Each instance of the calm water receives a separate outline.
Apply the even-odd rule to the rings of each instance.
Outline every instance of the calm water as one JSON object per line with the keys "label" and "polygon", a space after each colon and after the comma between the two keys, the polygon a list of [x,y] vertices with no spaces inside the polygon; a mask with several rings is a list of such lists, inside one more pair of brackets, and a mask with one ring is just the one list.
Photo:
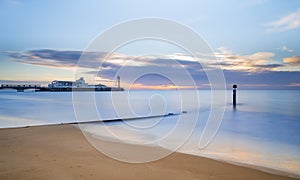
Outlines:
{"label": "calm water", "polygon": [[[78,93],[72,98],[72,93],[68,92],[59,93],[53,92],[30,92],[0,91],[0,128],[62,123],[78,121],[83,121],[103,119],[111,119],[121,117],[131,117],[164,114],[169,112],[178,113],[185,109],[188,113],[170,117],[146,119],[127,122],[115,122],[81,125],[83,130],[102,136],[110,136],[100,129],[108,125],[115,136],[113,138],[121,139],[132,143],[145,144],[153,142],[166,148],[175,148],[182,139],[182,136],[189,136],[188,141],[177,150],[180,152],[213,158],[236,163],[266,167],[300,175],[300,91],[285,91],[238,91],[238,104],[236,110],[231,107],[231,91],[227,92],[224,117],[215,137],[205,149],[199,149],[200,138],[204,130],[205,125],[211,123],[217,126],[218,120],[213,118],[209,120],[211,107],[211,93],[207,91],[198,91],[199,98],[190,91],[184,91],[180,93],[173,91],[146,91],[114,92],[113,96],[108,92],[99,92],[90,96],[87,92]],[[213,107],[221,112],[222,108],[222,100],[218,100]],[[169,136],[169,132],[174,130],[174,127],[179,127],[174,135]],[[159,140],[165,137],[169,139],[163,142]]]}

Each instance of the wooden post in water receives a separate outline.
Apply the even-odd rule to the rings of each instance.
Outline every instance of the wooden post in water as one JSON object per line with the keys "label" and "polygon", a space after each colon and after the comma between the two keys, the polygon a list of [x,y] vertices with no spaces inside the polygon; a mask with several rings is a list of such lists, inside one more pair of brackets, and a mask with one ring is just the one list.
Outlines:
{"label": "wooden post in water", "polygon": [[236,90],[237,86],[235,83],[233,86],[233,105],[235,108],[236,104]]}

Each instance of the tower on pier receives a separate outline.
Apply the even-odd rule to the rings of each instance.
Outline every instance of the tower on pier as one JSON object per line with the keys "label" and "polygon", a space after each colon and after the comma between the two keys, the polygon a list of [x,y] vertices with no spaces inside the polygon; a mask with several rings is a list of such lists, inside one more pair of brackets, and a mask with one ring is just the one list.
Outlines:
{"label": "tower on pier", "polygon": [[117,76],[117,87],[120,88],[121,87],[120,84],[120,76]]}

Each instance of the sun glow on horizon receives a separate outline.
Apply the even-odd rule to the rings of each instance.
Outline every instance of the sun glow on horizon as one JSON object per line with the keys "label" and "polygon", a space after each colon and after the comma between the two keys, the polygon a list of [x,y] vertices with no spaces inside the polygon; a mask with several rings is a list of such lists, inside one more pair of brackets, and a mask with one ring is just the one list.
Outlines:
{"label": "sun glow on horizon", "polygon": [[129,89],[138,90],[169,90],[186,89],[186,90],[193,89],[197,89],[197,87],[195,86],[183,86],[177,85],[179,86],[173,85],[151,85],[137,84],[133,84],[133,85],[129,87]]}

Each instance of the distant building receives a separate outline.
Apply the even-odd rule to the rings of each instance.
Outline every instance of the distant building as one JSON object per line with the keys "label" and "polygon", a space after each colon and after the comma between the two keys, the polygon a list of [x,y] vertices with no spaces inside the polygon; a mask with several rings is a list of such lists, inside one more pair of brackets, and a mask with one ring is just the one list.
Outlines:
{"label": "distant building", "polygon": [[76,80],[74,84],[72,85],[74,85],[78,88],[87,88],[88,87],[88,83],[86,83],[83,77],[80,77],[80,79]]}
{"label": "distant building", "polygon": [[62,89],[63,88],[91,88],[104,89],[108,87],[102,84],[94,85],[90,85],[87,83],[85,81],[83,77],[81,77],[81,78],[75,81],[76,82],[70,81],[61,81],[55,80],[48,84],[48,88],[53,89],[58,88]]}
{"label": "distant building", "polygon": [[57,88],[71,88],[75,87],[73,85],[74,82],[70,81],[61,81],[55,80],[50,83],[52,84],[48,84],[48,88],[52,88],[50,89]]}

